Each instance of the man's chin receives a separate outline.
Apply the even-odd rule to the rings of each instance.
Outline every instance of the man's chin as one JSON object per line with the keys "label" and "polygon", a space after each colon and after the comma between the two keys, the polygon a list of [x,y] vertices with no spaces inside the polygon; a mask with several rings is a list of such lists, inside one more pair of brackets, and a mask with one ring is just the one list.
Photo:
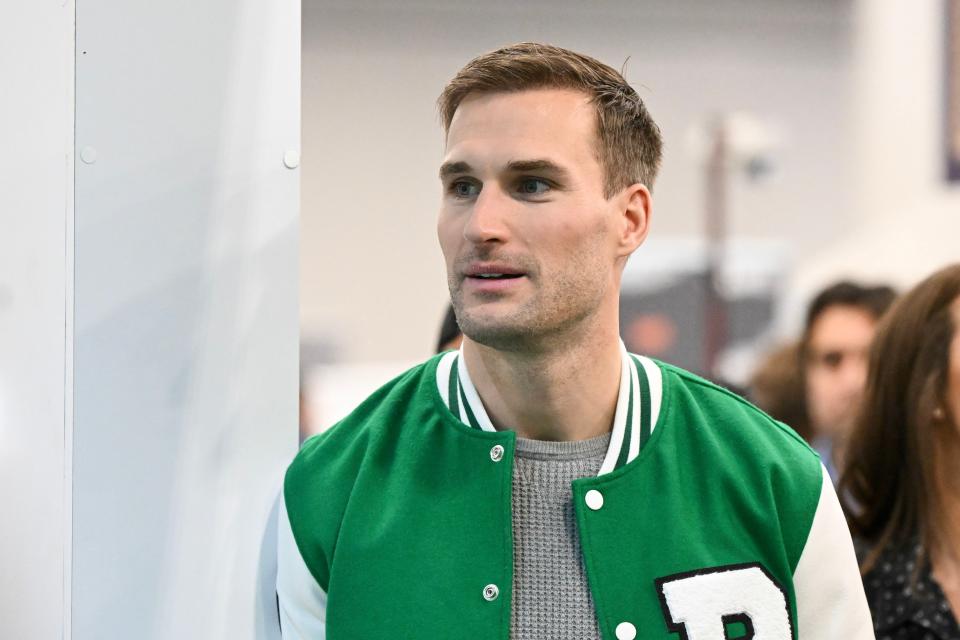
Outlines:
{"label": "man's chin", "polygon": [[495,349],[507,351],[516,350],[529,343],[536,333],[531,327],[521,323],[490,319],[464,318],[461,322],[461,330],[465,336],[474,342]]}

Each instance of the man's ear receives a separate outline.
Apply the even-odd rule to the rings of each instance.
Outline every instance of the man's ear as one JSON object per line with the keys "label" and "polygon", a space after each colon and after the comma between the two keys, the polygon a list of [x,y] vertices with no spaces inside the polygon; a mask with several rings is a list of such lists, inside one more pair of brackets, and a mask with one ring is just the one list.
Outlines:
{"label": "man's ear", "polygon": [[617,197],[617,205],[619,217],[619,243],[620,255],[628,256],[643,243],[648,233],[652,211],[652,197],[648,188],[640,183],[636,183],[622,190]]}

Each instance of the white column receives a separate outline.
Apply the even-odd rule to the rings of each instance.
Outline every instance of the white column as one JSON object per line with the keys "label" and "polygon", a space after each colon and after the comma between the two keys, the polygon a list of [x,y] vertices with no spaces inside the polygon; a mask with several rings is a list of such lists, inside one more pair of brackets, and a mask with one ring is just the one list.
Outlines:
{"label": "white column", "polygon": [[126,3],[104,0],[6,4],[0,17],[0,58],[5,83],[0,116],[0,539],[0,637],[42,639],[274,638],[277,632],[271,578],[273,553],[269,520],[283,469],[297,446],[300,3],[295,0],[212,0],[205,2]]}
{"label": "white column", "polygon": [[229,0],[150,2],[88,0],[77,6],[76,197],[73,640],[266,637],[272,605],[266,581],[257,582],[273,554],[263,538],[282,472],[297,443],[300,4],[298,0]]}
{"label": "white column", "polygon": [[3,88],[0,103],[0,638],[59,639],[68,623],[69,529],[70,375],[71,334],[73,151],[73,57],[74,3],[66,2],[16,2],[0,4],[0,76]]}

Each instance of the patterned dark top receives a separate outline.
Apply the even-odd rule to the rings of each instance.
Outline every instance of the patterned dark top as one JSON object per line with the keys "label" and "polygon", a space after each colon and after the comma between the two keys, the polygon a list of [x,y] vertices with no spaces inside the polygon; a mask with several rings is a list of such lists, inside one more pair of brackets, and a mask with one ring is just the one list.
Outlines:
{"label": "patterned dark top", "polygon": [[912,580],[920,547],[916,544],[889,549],[878,560],[875,566],[864,578],[865,590],[873,617],[877,640],[960,640],[960,628],[939,585],[933,578],[929,564],[924,562],[914,584]]}

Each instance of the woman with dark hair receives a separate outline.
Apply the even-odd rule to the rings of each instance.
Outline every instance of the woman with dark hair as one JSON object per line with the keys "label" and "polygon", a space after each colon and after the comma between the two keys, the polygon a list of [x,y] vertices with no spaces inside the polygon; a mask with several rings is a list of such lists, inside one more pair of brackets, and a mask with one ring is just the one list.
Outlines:
{"label": "woman with dark hair", "polygon": [[960,640],[960,478],[960,267],[958,263],[933,274],[900,299],[882,322],[872,345],[867,385],[857,425],[849,448],[848,466],[839,486],[852,530],[866,546],[861,567],[878,640],[938,639]]}

